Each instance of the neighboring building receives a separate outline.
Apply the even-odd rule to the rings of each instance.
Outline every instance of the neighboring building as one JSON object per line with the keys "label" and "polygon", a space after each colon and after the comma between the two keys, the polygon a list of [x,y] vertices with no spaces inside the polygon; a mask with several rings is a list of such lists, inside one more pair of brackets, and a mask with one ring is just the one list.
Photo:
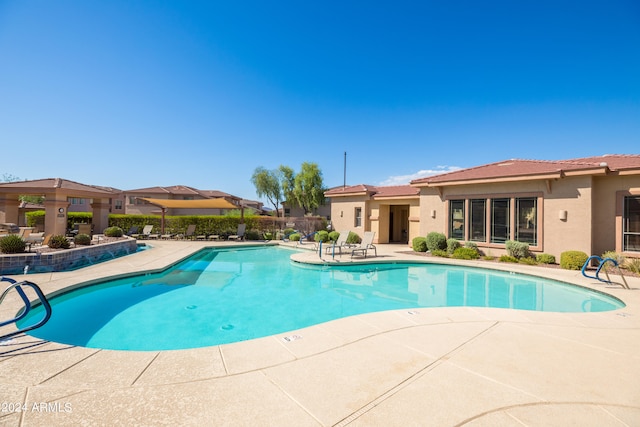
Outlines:
{"label": "neighboring building", "polygon": [[[398,211],[408,210],[408,243],[416,236],[425,236],[432,231],[443,232],[447,237],[476,242],[482,251],[496,255],[504,253],[506,240],[514,240],[529,243],[532,253],[551,253],[558,258],[565,250],[580,250],[590,255],[612,250],[631,256],[640,257],[640,155],[606,155],[604,156],[554,161],[524,160],[508,160],[415,180],[408,186],[419,193],[414,197],[404,194],[392,201],[385,197],[385,187],[355,186],[339,190],[330,190],[325,194],[332,199],[332,216],[336,229],[351,229],[356,232],[368,230],[376,231],[377,243],[394,242],[395,235],[390,233],[398,220]],[[407,187],[386,187],[394,189]]]}
{"label": "neighboring building", "polygon": [[[141,199],[146,198],[178,200],[192,200],[218,198],[223,198],[235,205],[249,207],[259,212],[262,210],[262,203],[243,199],[217,190],[199,190],[191,187],[180,185],[166,187],[153,187],[140,189],[128,190],[123,192],[123,198],[125,201],[125,214],[143,214],[150,215],[159,213],[160,208]],[[168,209],[166,215],[220,215],[224,214],[225,209]]]}
{"label": "neighboring building", "polygon": [[[124,214],[124,196],[121,190],[112,187],[96,186],[96,188],[100,188],[113,194],[113,197],[109,199],[109,212],[116,214]],[[74,197],[69,197],[69,205],[68,212],[92,212],[91,203],[92,203],[92,199]]]}

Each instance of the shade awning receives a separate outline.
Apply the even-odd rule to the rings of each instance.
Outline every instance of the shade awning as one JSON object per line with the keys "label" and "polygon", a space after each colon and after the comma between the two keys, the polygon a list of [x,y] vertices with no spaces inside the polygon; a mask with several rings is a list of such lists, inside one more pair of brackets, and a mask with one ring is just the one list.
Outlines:
{"label": "shade awning", "polygon": [[164,208],[200,209],[238,209],[241,208],[223,198],[200,199],[192,200],[157,199],[155,198],[138,198],[152,204]]}

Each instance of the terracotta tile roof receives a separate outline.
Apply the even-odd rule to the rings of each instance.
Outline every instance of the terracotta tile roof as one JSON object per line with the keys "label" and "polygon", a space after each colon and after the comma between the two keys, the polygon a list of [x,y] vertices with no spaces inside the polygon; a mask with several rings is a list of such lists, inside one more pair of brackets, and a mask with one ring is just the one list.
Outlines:
{"label": "terracotta tile roof", "polygon": [[343,187],[343,186],[333,188],[325,192],[325,197],[331,197],[351,195],[373,192],[375,187],[369,185],[360,184],[356,185]]}
{"label": "terracotta tile roof", "polygon": [[393,186],[376,186],[361,184],[343,187],[336,187],[325,192],[325,197],[334,197],[354,195],[367,195],[375,199],[389,197],[409,197],[418,196],[419,190],[409,185]]}
{"label": "terracotta tile roof", "polygon": [[377,191],[373,196],[374,198],[395,197],[404,197],[419,196],[419,189],[408,185],[401,185],[399,186],[385,186],[375,187]]}
{"label": "terracotta tile roof", "polygon": [[412,185],[422,185],[450,183],[465,181],[490,180],[496,180],[520,177],[524,179],[528,177],[550,175],[559,177],[566,173],[574,171],[586,171],[593,170],[593,173],[619,172],[625,170],[640,169],[640,155],[605,155],[601,156],[553,161],[513,159],[479,166],[443,174],[432,176],[411,181]]}
{"label": "terracotta tile roof", "polygon": [[106,187],[97,186],[84,184],[61,178],[47,178],[45,179],[0,183],[0,190],[15,190],[28,192],[30,190],[41,192],[64,190],[71,194],[85,193],[100,196],[102,195],[107,196],[113,195],[114,191]]}

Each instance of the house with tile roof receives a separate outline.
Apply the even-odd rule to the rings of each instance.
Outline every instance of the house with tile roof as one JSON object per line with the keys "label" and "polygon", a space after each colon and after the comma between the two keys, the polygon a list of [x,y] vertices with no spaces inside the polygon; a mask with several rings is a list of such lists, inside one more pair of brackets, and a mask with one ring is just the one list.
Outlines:
{"label": "house with tile roof", "polygon": [[[158,207],[143,200],[143,198],[178,200],[193,200],[217,198],[223,198],[228,201],[237,206],[242,206],[252,208],[259,212],[262,210],[262,203],[243,199],[233,195],[216,190],[200,190],[192,187],[180,185],[165,187],[153,187],[129,190],[124,192],[125,207],[125,214],[158,214]],[[168,215],[220,215],[224,214],[223,209],[191,209],[169,208],[166,213]]]}
{"label": "house with tile roof", "polygon": [[364,231],[375,231],[378,243],[410,243],[410,236],[417,236],[419,232],[419,222],[420,204],[419,189],[409,185],[397,186],[385,186],[355,185],[353,186],[338,187],[325,192],[325,197],[331,200],[331,219],[333,229],[337,231],[350,230],[362,236]]}
{"label": "house with tile roof", "polygon": [[[474,242],[486,253],[497,255],[505,253],[505,241],[514,240],[528,243],[533,253],[549,253],[558,257],[566,250],[577,250],[599,255],[608,250],[614,250],[629,256],[640,257],[640,155],[606,155],[593,157],[553,161],[512,159],[414,180],[408,186],[394,187],[353,186],[331,191],[327,196],[332,198],[332,219],[342,218],[340,227],[352,229],[360,234],[368,230],[375,231],[379,243],[401,241],[391,232],[395,226],[408,227],[407,244],[416,236],[425,236],[432,231],[442,232],[449,238]],[[415,195],[409,194],[408,188],[417,191]],[[406,221],[403,215],[404,211],[408,212]]]}

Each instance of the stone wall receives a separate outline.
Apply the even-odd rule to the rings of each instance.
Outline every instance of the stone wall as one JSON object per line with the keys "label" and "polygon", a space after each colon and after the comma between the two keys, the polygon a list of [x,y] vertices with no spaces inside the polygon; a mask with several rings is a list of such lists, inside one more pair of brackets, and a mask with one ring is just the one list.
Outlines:
{"label": "stone wall", "polygon": [[76,269],[137,252],[137,240],[127,238],[127,239],[87,246],[80,246],[70,249],[47,252],[30,252],[19,254],[0,254],[0,275],[12,275],[23,274],[26,266],[28,266],[28,272],[33,273],[56,272]]}

